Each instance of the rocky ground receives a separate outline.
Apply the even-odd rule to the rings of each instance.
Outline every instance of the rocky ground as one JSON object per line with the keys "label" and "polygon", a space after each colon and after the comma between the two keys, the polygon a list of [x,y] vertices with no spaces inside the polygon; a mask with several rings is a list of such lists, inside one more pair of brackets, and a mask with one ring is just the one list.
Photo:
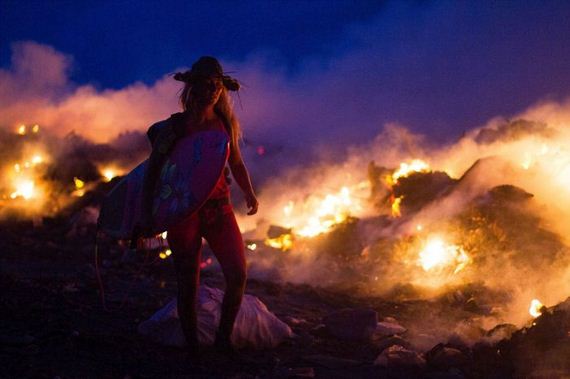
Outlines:
{"label": "rocky ground", "polygon": [[[274,349],[259,351],[242,349],[237,357],[227,358],[206,347],[200,364],[190,362],[183,349],[164,347],[147,340],[137,333],[137,325],[175,296],[176,286],[172,262],[143,254],[129,255],[116,246],[101,246],[101,272],[106,291],[107,311],[101,304],[94,262],[94,227],[74,227],[70,219],[35,222],[13,221],[3,223],[0,229],[0,378],[134,378],[177,377],[238,378],[439,378],[568,377],[570,373],[568,332],[570,328],[570,317],[563,306],[545,313],[529,328],[514,332],[511,339],[492,344],[463,345],[458,341],[449,341],[422,352],[415,352],[407,338],[407,323],[419,315],[445,311],[446,302],[411,301],[391,302],[378,297],[357,295],[347,289],[337,290],[249,279],[246,292],[259,297],[277,316],[290,325],[297,336]],[[378,317],[382,326],[358,338],[351,338],[350,333],[363,333],[356,325],[358,320],[371,320]],[[203,272],[202,281],[210,286],[223,287],[223,278],[214,268]],[[343,326],[349,335],[344,337],[330,329]]]}

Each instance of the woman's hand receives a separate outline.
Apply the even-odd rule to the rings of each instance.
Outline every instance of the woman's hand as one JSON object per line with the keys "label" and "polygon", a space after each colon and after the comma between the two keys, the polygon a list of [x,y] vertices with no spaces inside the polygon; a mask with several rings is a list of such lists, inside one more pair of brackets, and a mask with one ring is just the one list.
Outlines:
{"label": "woman's hand", "polygon": [[253,192],[249,192],[245,194],[245,196],[246,204],[249,209],[248,213],[246,214],[250,215],[253,215],[257,213],[259,203],[254,193]]}

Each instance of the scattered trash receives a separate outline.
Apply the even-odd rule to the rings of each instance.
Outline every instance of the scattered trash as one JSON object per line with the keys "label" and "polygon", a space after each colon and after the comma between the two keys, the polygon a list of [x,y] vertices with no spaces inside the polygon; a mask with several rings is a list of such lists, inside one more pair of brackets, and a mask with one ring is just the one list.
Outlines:
{"label": "scattered trash", "polygon": [[388,368],[403,367],[414,367],[421,368],[425,367],[426,363],[425,359],[419,353],[407,349],[402,346],[395,345],[386,349],[378,356],[374,362],[374,365]]}
{"label": "scattered trash", "polygon": [[[277,346],[287,338],[291,338],[293,333],[289,326],[280,320],[255,296],[245,295],[235,322],[232,337],[232,341],[237,347],[270,348]],[[183,346],[187,343],[184,338],[178,317],[176,300],[172,300],[149,319],[141,323],[138,328],[139,333],[148,337],[158,343],[170,346]],[[201,285],[198,292],[198,337],[200,342],[206,345],[213,344],[217,327],[220,319],[223,291],[205,285]]]}
{"label": "scattered trash", "polygon": [[346,308],[339,311],[333,312],[327,315],[323,320],[327,330],[334,337],[345,340],[363,340],[370,339],[375,331],[378,323],[377,320],[378,319],[377,312],[371,309],[350,309]]}
{"label": "scattered trash", "polygon": [[465,355],[462,351],[451,347],[448,347],[443,344],[439,344],[425,354],[426,362],[427,360],[428,365],[434,368],[442,370],[446,370],[453,367],[463,367],[469,363],[469,357]]}
{"label": "scattered trash", "polygon": [[395,335],[402,334],[406,332],[406,329],[400,325],[394,322],[389,322],[383,321],[377,323],[377,326],[374,332],[379,335],[384,336],[390,336]]}

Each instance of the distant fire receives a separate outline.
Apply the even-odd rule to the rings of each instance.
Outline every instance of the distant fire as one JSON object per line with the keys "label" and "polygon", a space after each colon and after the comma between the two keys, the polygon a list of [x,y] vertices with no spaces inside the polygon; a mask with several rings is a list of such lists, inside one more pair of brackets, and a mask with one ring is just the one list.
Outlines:
{"label": "distant fire", "polygon": [[[9,180],[11,189],[9,198],[14,200],[20,198],[26,200],[39,199],[41,191],[38,184],[39,176],[37,168],[47,161],[42,154],[36,152],[30,156],[30,158],[20,162],[13,164],[12,169],[9,169],[5,176]],[[20,127],[18,131],[25,130]]]}
{"label": "distant fire", "polygon": [[104,168],[100,168],[100,173],[102,177],[104,182],[109,182],[114,178],[120,175],[122,175],[122,170],[120,170],[114,167],[102,167]]}
{"label": "distant fire", "polygon": [[38,124],[35,124],[31,126],[27,126],[23,124],[21,125],[19,125],[16,130],[16,133],[23,136],[26,135],[31,132],[35,134],[39,132],[40,128]]}
{"label": "distant fire", "polygon": [[85,193],[85,182],[82,180],[76,177],[74,177],[74,183],[76,190],[72,192],[72,195],[78,197],[82,197]]}
{"label": "distant fire", "polygon": [[427,172],[431,171],[430,167],[425,161],[418,159],[414,159],[410,162],[402,162],[399,167],[399,168],[395,170],[392,174],[387,177],[387,182],[391,185],[396,184],[400,178],[409,176],[410,174],[420,172]]}
{"label": "distant fire", "polygon": [[392,217],[401,217],[401,212],[400,205],[403,198],[403,196],[397,197],[397,198],[392,196],[391,199],[391,213]]}
{"label": "distant fire", "polygon": [[163,252],[161,252],[160,251],[159,256],[161,259],[165,259],[171,255],[172,253],[171,249],[167,249]]}
{"label": "distant fire", "polygon": [[11,193],[10,198],[15,199],[21,197],[27,200],[34,198],[36,195],[35,184],[33,180],[27,179],[18,178],[14,182],[15,191]]}
{"label": "distant fire", "polygon": [[[293,245],[294,237],[290,234],[284,234],[280,236],[273,238],[268,238],[263,242],[268,246],[285,251],[292,249]],[[255,250],[256,246],[254,243],[255,247],[251,246],[250,250]]]}
{"label": "distant fire", "polygon": [[529,312],[532,317],[536,318],[540,316],[542,314],[541,309],[545,306],[537,299],[533,299],[531,302],[529,309]]}

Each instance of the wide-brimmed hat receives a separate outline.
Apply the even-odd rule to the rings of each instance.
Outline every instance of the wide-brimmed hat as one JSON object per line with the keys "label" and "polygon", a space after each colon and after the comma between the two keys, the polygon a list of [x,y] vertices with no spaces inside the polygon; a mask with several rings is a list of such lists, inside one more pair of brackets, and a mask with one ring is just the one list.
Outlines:
{"label": "wide-brimmed hat", "polygon": [[191,69],[184,72],[179,72],[174,75],[174,79],[180,81],[191,84],[193,84],[197,79],[205,77],[218,77],[222,82],[226,89],[232,91],[237,91],[241,88],[239,82],[235,79],[223,72],[222,66],[216,58],[209,56],[204,56],[200,58],[192,65]]}

